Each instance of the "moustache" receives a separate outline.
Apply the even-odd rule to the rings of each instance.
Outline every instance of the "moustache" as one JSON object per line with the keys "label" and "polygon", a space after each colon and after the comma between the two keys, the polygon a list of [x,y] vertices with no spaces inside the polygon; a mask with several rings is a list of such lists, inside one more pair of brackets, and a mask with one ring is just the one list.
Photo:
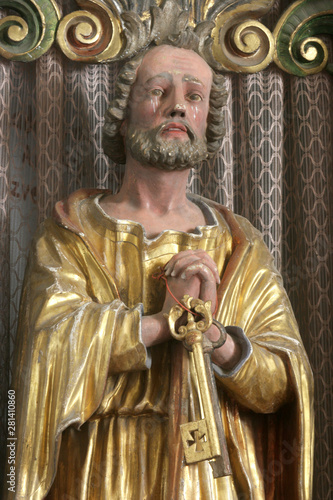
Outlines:
{"label": "moustache", "polygon": [[192,128],[186,121],[182,120],[177,120],[177,122],[174,120],[167,120],[162,124],[154,129],[155,133],[160,136],[164,131],[167,128],[171,125],[174,124],[180,125],[186,132],[190,140],[191,141],[195,140],[197,136]]}

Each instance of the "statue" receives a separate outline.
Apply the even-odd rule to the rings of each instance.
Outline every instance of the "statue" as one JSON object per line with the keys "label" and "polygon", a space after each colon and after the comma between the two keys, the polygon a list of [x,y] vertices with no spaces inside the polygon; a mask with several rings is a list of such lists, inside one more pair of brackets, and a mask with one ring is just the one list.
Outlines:
{"label": "statue", "polygon": [[[118,78],[116,98],[106,115],[104,149],[117,163],[126,163],[123,185],[117,194],[101,190],[80,190],[56,205],[53,217],[43,223],[36,236],[29,261],[22,299],[16,360],[16,376],[18,441],[16,498],[33,499],[226,499],[311,499],[312,449],[313,431],[311,371],[287,296],[269,253],[257,231],[245,220],[218,204],[185,192],[189,169],[218,150],[224,133],[221,109],[225,99],[224,81],[199,54],[190,30],[144,52],[124,66]],[[192,356],[171,335],[165,315],[185,294],[210,302],[215,319],[226,328],[226,343],[213,351],[212,359],[232,475],[215,478],[209,462],[185,463],[179,428],[182,423],[200,419],[200,403]],[[214,322],[205,334],[214,342],[220,335],[219,329]]]}

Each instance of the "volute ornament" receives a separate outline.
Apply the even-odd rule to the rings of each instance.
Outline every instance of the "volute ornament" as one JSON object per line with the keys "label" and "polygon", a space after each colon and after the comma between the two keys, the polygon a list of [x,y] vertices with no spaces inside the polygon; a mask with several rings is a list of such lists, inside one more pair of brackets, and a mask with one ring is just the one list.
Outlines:
{"label": "volute ornament", "polygon": [[333,9],[331,0],[296,0],[282,15],[272,32],[260,19],[269,13],[274,5],[274,0],[205,0],[198,2],[187,0],[148,0],[144,1],[106,0],[76,0],[79,9],[62,17],[56,0],[0,0],[0,8],[6,9],[0,23],[0,54],[5,58],[27,62],[37,59],[49,49],[55,41],[60,49],[69,59],[87,63],[113,62],[130,59],[150,45],[159,45],[180,36],[188,38],[189,49],[194,36],[199,39],[200,53],[215,70],[222,72],[254,73],[263,70],[274,61],[283,70],[299,76],[304,76],[324,70],[333,71],[327,47],[320,36],[333,34]]}

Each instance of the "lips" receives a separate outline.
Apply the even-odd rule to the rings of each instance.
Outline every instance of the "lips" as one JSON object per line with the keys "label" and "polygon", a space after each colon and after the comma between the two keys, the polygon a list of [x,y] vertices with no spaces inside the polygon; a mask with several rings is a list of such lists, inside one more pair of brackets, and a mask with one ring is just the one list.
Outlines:
{"label": "lips", "polygon": [[180,123],[172,122],[164,126],[162,130],[162,133],[168,132],[173,133],[171,132],[176,132],[187,133],[188,130],[186,126]]}

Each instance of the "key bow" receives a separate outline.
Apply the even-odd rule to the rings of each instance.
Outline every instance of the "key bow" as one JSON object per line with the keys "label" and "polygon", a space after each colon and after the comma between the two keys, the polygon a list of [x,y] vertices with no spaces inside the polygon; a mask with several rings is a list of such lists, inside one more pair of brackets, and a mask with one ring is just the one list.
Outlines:
{"label": "key bow", "polygon": [[[186,294],[181,301],[184,305],[187,311],[187,325],[181,325],[176,331],[176,323],[184,313],[184,308],[178,305],[172,307],[168,315],[164,315],[167,318],[169,327],[172,337],[183,342],[184,347],[192,352],[193,349],[193,345],[198,342],[202,343],[203,351],[206,353],[210,353],[215,349],[222,346],[225,343],[227,335],[226,331],[222,324],[212,318],[211,301],[207,301],[205,302],[200,299],[196,299]],[[203,335],[213,323],[220,330],[220,335],[218,341],[212,341]],[[197,316],[200,315],[202,318],[195,322],[195,316]]]}

